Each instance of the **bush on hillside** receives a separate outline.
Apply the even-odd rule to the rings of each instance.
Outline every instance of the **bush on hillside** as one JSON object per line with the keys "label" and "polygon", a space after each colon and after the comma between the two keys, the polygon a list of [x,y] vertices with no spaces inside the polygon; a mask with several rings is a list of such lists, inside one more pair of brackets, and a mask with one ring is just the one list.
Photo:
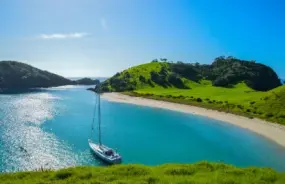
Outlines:
{"label": "bush on hillside", "polygon": [[203,102],[204,101],[200,98],[196,98],[198,99],[195,101],[199,102]]}
{"label": "bush on hillside", "polygon": [[171,73],[168,78],[169,83],[177,88],[184,89],[188,89],[188,88],[184,83],[179,75],[175,74],[176,73]]}
{"label": "bush on hillside", "polygon": [[251,61],[241,60],[237,59],[233,57],[219,57],[215,59],[212,65],[211,75],[210,75],[209,79],[214,81],[212,85],[224,87],[234,85],[240,82],[245,81],[246,84],[253,89],[260,91],[266,91],[277,87],[281,85],[280,80],[275,72],[269,67],[262,64],[256,63]]}
{"label": "bush on hillside", "polygon": [[145,78],[145,77],[140,75],[139,78],[139,80],[143,83],[147,83],[146,79]]}

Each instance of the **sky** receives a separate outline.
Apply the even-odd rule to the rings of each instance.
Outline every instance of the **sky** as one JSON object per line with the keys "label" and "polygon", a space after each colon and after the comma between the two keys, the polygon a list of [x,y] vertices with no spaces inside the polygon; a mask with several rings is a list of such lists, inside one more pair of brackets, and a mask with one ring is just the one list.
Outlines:
{"label": "sky", "polygon": [[285,78],[285,0],[279,0],[150,0],[35,0],[0,0],[0,60],[14,60],[24,62],[39,68],[68,77],[108,77],[127,68],[159,58],[166,58],[172,61],[211,63],[217,56],[230,55],[242,59],[255,60],[270,66],[276,71],[281,78]]}

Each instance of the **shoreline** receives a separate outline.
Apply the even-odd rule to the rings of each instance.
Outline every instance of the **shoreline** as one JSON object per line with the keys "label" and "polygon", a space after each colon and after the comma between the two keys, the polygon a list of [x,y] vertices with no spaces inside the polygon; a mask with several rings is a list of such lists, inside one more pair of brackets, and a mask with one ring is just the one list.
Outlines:
{"label": "shoreline", "polygon": [[241,128],[247,129],[258,134],[263,136],[273,141],[281,146],[285,147],[285,126],[283,125],[267,122],[266,121],[254,118],[255,119],[249,119],[249,118],[219,111],[207,109],[199,107],[181,104],[169,102],[150,99],[139,97],[134,97],[126,95],[119,93],[104,93],[102,96],[103,99],[114,102],[125,103],[150,107],[166,109],[185,113],[202,116],[217,120],[237,126]]}

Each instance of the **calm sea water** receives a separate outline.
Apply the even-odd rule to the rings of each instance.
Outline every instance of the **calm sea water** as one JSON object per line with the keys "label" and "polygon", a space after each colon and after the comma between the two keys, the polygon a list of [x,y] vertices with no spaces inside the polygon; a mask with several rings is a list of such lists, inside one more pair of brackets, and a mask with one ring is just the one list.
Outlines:
{"label": "calm sea water", "polygon": [[[191,163],[204,160],[213,161],[221,161],[239,166],[261,166],[272,167],[279,170],[285,170],[285,149],[265,138],[243,129],[221,122],[197,116],[165,110],[110,102],[102,100],[102,141],[107,145],[118,150],[123,157],[123,163],[138,163],[152,165],[167,163]],[[91,136],[91,124],[95,97],[94,93],[85,90],[86,87],[78,87],[69,86],[65,87],[48,89],[36,92],[21,94],[0,95],[0,172],[24,170],[34,170],[42,167],[49,168],[60,168],[79,165],[102,165],[102,163],[94,158],[89,149],[87,139]],[[97,132],[93,132],[92,137],[96,142]]]}

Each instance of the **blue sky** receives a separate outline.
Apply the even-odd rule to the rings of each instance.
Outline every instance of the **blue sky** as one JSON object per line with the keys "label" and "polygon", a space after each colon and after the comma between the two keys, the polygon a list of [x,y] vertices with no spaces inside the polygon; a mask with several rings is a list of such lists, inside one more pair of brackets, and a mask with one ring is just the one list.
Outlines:
{"label": "blue sky", "polygon": [[49,71],[68,77],[95,76],[110,76],[126,68],[158,58],[168,58],[169,60],[190,62],[211,63],[215,57],[222,55],[231,55],[243,59],[255,60],[273,67],[281,77],[285,79],[285,1],[280,0],[158,0],[44,0],[0,0],[0,60],[18,60]]}

